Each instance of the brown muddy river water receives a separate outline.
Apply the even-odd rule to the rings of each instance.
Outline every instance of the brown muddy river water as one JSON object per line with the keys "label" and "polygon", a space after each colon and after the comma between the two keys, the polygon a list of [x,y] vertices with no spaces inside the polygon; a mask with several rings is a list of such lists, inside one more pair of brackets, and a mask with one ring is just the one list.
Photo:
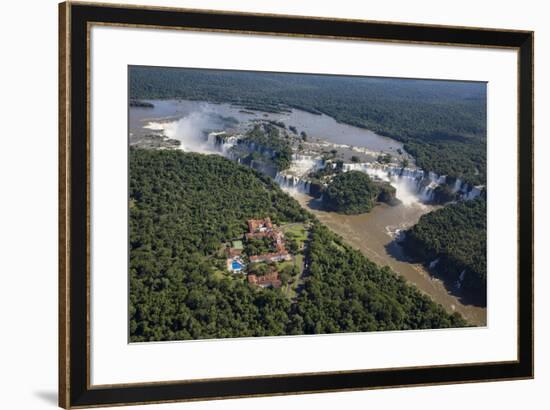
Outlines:
{"label": "brown muddy river water", "polygon": [[292,195],[299,201],[302,206],[317,216],[319,220],[345,239],[347,243],[359,250],[372,261],[380,265],[387,265],[432,298],[435,302],[439,303],[450,313],[457,311],[469,322],[478,326],[486,326],[486,308],[463,304],[458,297],[448,291],[442,281],[432,276],[423,265],[409,262],[401,248],[394,240],[397,233],[401,230],[406,229],[417,223],[420,217],[424,214],[432,211],[435,207],[419,204],[390,206],[383,204],[377,206],[369,213],[357,215],[345,215],[319,210],[319,202],[308,195],[293,191]]}
{"label": "brown muddy river water", "polygon": [[[236,119],[237,125],[232,125],[242,131],[253,121],[260,119],[276,120],[297,127],[299,131],[304,131],[311,137],[334,143],[365,147],[371,150],[392,153],[403,148],[402,144],[394,140],[377,135],[371,131],[340,123],[327,115],[317,115],[294,109],[289,112],[273,114],[247,110],[228,104],[217,104],[201,101],[173,100],[147,100],[154,104],[154,108],[129,107],[129,127],[130,137],[144,135],[163,127],[166,136],[180,140],[182,149],[199,152],[210,152],[204,146],[204,132],[224,130],[226,118]],[[421,204],[417,201],[406,201],[409,205],[388,206],[384,204],[376,206],[370,213],[358,215],[345,215],[319,210],[319,203],[306,194],[292,190],[291,194],[307,209],[317,216],[319,220],[374,262],[380,265],[387,265],[441,305],[449,312],[457,311],[472,324],[481,326],[486,325],[486,308],[463,303],[460,299],[460,294],[449,292],[442,281],[432,276],[425,267],[407,259],[401,248],[394,240],[397,233],[416,224],[422,215],[434,210],[433,206]],[[159,121],[169,124],[159,128]]]}

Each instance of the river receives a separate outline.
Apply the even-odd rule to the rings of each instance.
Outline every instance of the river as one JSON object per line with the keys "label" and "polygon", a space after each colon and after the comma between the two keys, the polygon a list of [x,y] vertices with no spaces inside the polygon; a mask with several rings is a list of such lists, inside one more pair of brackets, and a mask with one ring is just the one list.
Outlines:
{"label": "river", "polygon": [[224,103],[218,104],[202,101],[176,100],[143,100],[153,104],[154,108],[130,107],[129,112],[129,125],[130,133],[136,135],[142,135],[151,131],[150,124],[160,121],[177,121],[182,131],[205,131],[218,130],[223,127],[223,120],[232,117],[240,123],[234,127],[238,129],[255,120],[269,120],[282,122],[287,126],[295,126],[299,132],[304,131],[310,137],[338,144],[344,144],[354,146],[367,147],[371,150],[391,153],[395,153],[399,149],[403,149],[402,143],[380,135],[368,130],[337,122],[334,118],[323,114],[318,115],[293,108],[290,112],[274,113],[269,113],[247,110],[231,104]]}
{"label": "river", "polygon": [[304,208],[311,212],[324,224],[336,233],[343,237],[346,242],[360,251],[371,260],[380,265],[386,265],[432,298],[435,302],[439,303],[450,313],[457,311],[470,323],[480,327],[486,325],[486,308],[462,303],[459,297],[449,292],[442,281],[432,276],[422,264],[411,263],[403,253],[402,249],[394,240],[397,233],[416,224],[422,215],[433,210],[432,206],[420,204],[390,206],[385,204],[381,204],[375,207],[368,213],[356,215],[346,215],[320,210],[319,201],[306,194],[294,191],[292,194]]}
{"label": "river", "polygon": [[[270,120],[283,122],[287,127],[292,126],[307,133],[309,139],[366,148],[370,150],[395,154],[398,149],[403,149],[402,144],[389,138],[380,136],[368,130],[340,123],[326,115],[317,115],[296,109],[283,113],[267,113],[249,110],[229,104],[217,104],[200,101],[174,100],[147,100],[153,104],[154,108],[130,107],[129,112],[130,139],[160,130],[167,136],[181,141],[181,148],[188,151],[208,153],[211,148],[205,145],[204,132],[232,129],[237,132],[246,130],[257,120]],[[417,198],[393,207],[383,204],[376,206],[370,213],[357,215],[343,215],[319,209],[318,202],[308,195],[291,189],[291,194],[299,201],[302,206],[317,216],[319,220],[345,239],[347,243],[356,248],[375,263],[388,266],[444,307],[450,313],[458,311],[469,323],[480,326],[486,325],[486,308],[464,303],[458,290],[449,291],[441,280],[433,277],[423,265],[409,261],[398,244],[394,240],[397,232],[408,228],[416,224],[422,215],[434,210],[433,206],[422,204]]]}

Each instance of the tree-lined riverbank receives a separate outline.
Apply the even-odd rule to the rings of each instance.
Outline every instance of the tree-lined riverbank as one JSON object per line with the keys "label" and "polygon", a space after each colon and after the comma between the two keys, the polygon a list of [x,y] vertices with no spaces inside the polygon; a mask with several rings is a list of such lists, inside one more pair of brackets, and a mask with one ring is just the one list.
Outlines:
{"label": "tree-lined riverbank", "polygon": [[438,303],[444,306],[447,312],[458,312],[469,322],[475,325],[482,326],[486,325],[487,317],[487,308],[466,304],[461,301],[461,295],[450,292],[442,281],[435,278],[422,263],[412,261],[403,251],[400,245],[396,243],[395,238],[406,229],[417,223],[421,216],[431,211],[435,207],[427,206],[406,206],[402,205],[390,206],[383,204],[377,205],[368,213],[356,215],[345,215],[322,210],[321,203],[308,195],[295,192],[292,194],[304,208],[315,215],[319,220],[333,231],[344,238],[347,243],[359,250],[371,260],[381,266],[388,266]]}

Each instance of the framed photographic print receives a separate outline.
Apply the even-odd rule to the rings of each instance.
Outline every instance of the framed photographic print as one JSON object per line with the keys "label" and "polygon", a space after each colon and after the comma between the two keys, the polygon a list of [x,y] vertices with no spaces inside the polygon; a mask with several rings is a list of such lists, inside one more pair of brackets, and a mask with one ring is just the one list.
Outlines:
{"label": "framed photographic print", "polygon": [[60,280],[59,395],[61,407],[85,407],[290,394],[533,378],[533,32],[273,15],[67,2],[60,5],[60,137],[59,152]]}

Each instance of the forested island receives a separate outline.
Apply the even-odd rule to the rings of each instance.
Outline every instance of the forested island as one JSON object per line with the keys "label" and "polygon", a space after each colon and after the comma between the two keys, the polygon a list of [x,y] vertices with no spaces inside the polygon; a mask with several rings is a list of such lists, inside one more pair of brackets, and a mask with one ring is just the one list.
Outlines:
{"label": "forested island", "polygon": [[389,183],[380,181],[375,181],[366,174],[358,171],[349,171],[351,172],[341,173],[336,175],[324,190],[322,194],[322,202],[325,209],[336,212],[346,214],[358,214],[368,212],[375,206],[377,202],[385,202],[389,204],[396,204],[395,189]]}
{"label": "forested island", "polygon": [[[187,153],[177,150],[132,149],[129,156],[130,191],[129,195],[130,253],[130,342],[276,335],[442,328],[466,326],[466,322],[456,313],[451,315],[388,268],[380,268],[325,227],[280,188],[270,177],[221,156]],[[276,287],[259,288],[251,286],[238,276],[223,274],[225,258],[222,253],[226,242],[232,241],[251,228],[249,223],[260,218],[291,229],[295,226],[309,226],[302,252],[304,256],[303,289],[292,298]],[[259,243],[250,242],[254,246],[265,246]],[[253,253],[264,250],[246,250]]]}
{"label": "forested island", "polygon": [[479,83],[339,76],[309,75],[211,70],[177,69],[131,66],[130,71],[130,94],[136,99],[183,99],[233,103],[248,109],[270,112],[283,112],[296,108],[316,114],[326,114],[341,122],[372,130],[381,135],[388,136],[404,143],[405,150],[414,156],[419,167],[438,174],[459,178],[473,185],[486,184],[486,87],[480,87]]}
{"label": "forested island", "polygon": [[487,277],[486,255],[487,251],[486,237],[487,219],[486,199],[481,198],[471,201],[464,201],[452,204],[422,216],[417,224],[406,232],[402,244],[409,255],[431,267],[441,277],[452,282],[458,287],[462,288],[467,296],[478,304],[486,305]]}
{"label": "forested island", "polygon": [[292,150],[289,141],[280,135],[280,128],[268,122],[265,122],[260,124],[256,124],[244,137],[238,141],[238,145],[233,148],[232,157],[238,157],[242,162],[250,165],[253,161],[264,165],[273,167],[277,172],[288,168],[291,162]]}

